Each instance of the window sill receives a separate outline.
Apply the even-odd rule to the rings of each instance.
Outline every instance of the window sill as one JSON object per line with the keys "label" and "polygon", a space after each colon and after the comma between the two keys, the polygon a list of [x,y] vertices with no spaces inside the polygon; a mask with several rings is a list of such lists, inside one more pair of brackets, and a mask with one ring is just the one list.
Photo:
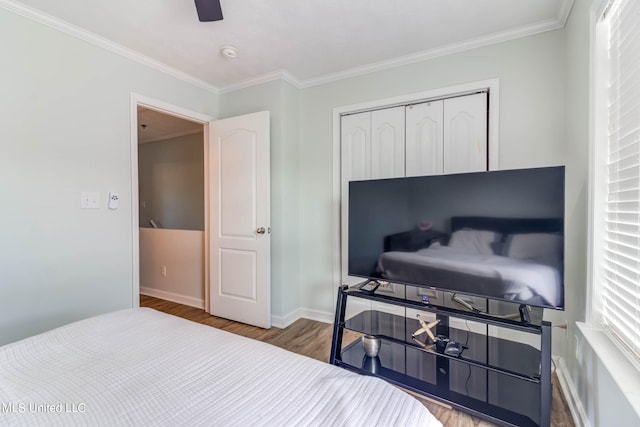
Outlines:
{"label": "window sill", "polygon": [[636,413],[640,416],[640,371],[631,361],[619,346],[615,344],[605,331],[600,328],[581,322],[575,322],[578,328],[602,364],[609,373]]}

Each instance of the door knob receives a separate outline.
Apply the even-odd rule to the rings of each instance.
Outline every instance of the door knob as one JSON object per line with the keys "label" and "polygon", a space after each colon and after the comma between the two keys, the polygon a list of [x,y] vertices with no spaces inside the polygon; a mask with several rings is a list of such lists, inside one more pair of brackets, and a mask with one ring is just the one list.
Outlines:
{"label": "door knob", "polygon": [[265,230],[266,231],[264,227],[260,227],[255,231],[259,234],[265,234]]}

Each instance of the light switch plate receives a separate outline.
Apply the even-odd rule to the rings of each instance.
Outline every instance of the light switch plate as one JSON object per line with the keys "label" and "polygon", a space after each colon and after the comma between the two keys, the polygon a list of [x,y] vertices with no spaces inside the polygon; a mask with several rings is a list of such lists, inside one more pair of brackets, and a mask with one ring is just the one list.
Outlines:
{"label": "light switch plate", "polygon": [[80,205],[81,209],[100,209],[100,193],[93,191],[81,191],[81,201]]}

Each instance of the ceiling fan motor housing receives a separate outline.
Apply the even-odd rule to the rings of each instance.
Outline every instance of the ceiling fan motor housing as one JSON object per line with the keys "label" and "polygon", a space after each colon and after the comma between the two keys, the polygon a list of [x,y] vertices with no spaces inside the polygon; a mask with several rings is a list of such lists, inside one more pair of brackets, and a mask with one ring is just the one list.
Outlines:
{"label": "ceiling fan motor housing", "polygon": [[222,20],[223,18],[220,2],[219,0],[195,0],[196,10],[197,8],[198,17],[201,22],[210,22]]}

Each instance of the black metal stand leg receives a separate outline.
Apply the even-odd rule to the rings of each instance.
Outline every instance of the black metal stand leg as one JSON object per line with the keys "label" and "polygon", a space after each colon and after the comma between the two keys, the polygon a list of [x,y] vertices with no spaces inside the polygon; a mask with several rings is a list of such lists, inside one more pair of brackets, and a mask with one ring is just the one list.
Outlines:
{"label": "black metal stand leg", "polygon": [[541,396],[540,403],[540,427],[549,427],[550,425],[552,398],[551,375],[551,323],[547,322],[542,322],[541,327],[541,356],[540,389]]}
{"label": "black metal stand leg", "polygon": [[335,314],[333,334],[330,357],[329,363],[335,365],[337,361],[341,361],[341,351],[345,317],[347,297],[346,291],[349,286],[340,286],[338,290],[338,295]]}
{"label": "black metal stand leg", "polygon": [[[449,387],[450,379],[450,359],[443,357],[436,357],[436,385],[442,387]],[[440,322],[436,327],[436,335],[441,336],[450,337],[449,317],[437,314],[436,317]],[[442,345],[441,343],[436,342],[435,346]]]}

